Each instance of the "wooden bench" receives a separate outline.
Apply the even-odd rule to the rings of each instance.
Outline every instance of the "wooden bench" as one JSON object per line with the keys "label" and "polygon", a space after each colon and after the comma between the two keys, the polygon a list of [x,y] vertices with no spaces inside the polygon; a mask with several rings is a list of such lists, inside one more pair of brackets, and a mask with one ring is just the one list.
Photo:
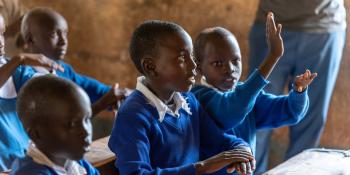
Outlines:
{"label": "wooden bench", "polygon": [[114,163],[116,159],[116,158],[113,152],[112,153],[108,147],[108,143],[109,137],[110,136],[95,140],[91,145],[91,150],[87,153],[85,154],[84,158],[100,171],[101,175],[118,175],[118,170],[115,168]]}

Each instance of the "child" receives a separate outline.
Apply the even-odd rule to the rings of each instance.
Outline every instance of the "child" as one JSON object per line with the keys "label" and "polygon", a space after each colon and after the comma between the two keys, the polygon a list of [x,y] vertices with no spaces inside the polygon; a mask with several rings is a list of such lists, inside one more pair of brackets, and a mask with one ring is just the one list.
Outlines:
{"label": "child", "polygon": [[[21,27],[21,33],[27,46],[28,51],[32,53],[41,53],[61,65],[66,70],[63,72],[57,70],[56,74],[61,77],[66,78],[71,80],[80,86],[86,91],[90,98],[92,103],[96,102],[97,100],[106,95],[103,99],[109,102],[101,102],[109,105],[117,103],[125,98],[127,92],[123,89],[119,89],[117,85],[114,89],[92,78],[76,73],[72,67],[63,61],[65,55],[67,50],[68,44],[67,36],[68,32],[68,26],[66,20],[58,13],[48,8],[35,8],[30,11],[24,16]],[[97,105],[100,109],[93,108],[95,114],[107,106],[99,107],[102,105]],[[39,71],[46,71],[42,69],[33,68]]]}
{"label": "child", "polygon": [[25,150],[28,145],[28,138],[17,115],[16,108],[16,101],[17,93],[23,84],[32,77],[39,74],[36,74],[33,69],[25,65],[36,66],[43,66],[50,69],[59,69],[64,72],[62,67],[53,61],[40,54],[24,54],[24,53],[16,55],[9,59],[4,56],[4,37],[5,25],[3,17],[0,14],[0,86],[0,172],[9,169],[14,159],[18,157],[23,157]]}
{"label": "child", "polygon": [[26,156],[17,160],[13,163],[11,175],[55,175],[62,174],[73,175],[77,174],[82,175],[99,175],[98,171],[94,168],[86,161],[82,159],[84,154],[89,150],[89,146],[91,142],[91,134],[92,130],[91,123],[91,118],[92,114],[89,97],[81,88],[70,81],[51,75],[46,75],[31,79],[21,90],[18,97],[17,106],[17,111],[25,129],[31,140]]}
{"label": "child", "polygon": [[[256,130],[266,128],[274,128],[286,125],[291,125],[300,121],[304,116],[308,108],[308,104],[307,87],[317,75],[316,73],[312,74],[307,70],[304,74],[297,76],[294,83],[294,87],[287,96],[276,96],[272,94],[265,93],[262,89],[267,83],[266,79],[283,53],[283,43],[280,36],[281,26],[276,27],[274,21],[272,13],[269,13],[267,19],[267,40],[270,47],[270,51],[269,55],[258,69],[249,77],[245,83],[238,83],[242,70],[240,50],[236,38],[226,29],[217,27],[203,30],[196,40],[194,48],[199,72],[203,75],[202,84],[195,87],[191,90],[196,96],[205,110],[207,111],[219,127],[226,130],[228,134],[232,134],[242,138],[252,146],[253,154],[255,154],[256,140]],[[219,174],[226,174],[223,171]]]}
{"label": "child", "polygon": [[[136,89],[126,100],[119,109],[109,142],[109,147],[118,157],[115,164],[121,175],[141,174],[176,175],[190,175],[212,173],[226,166],[230,166],[229,171],[234,171],[232,167],[244,161],[244,165],[253,163],[253,159],[246,144],[234,136],[227,135],[217,128],[213,122],[201,108],[199,103],[192,94],[187,92],[194,83],[195,70],[196,66],[192,58],[192,40],[185,30],[178,25],[170,22],[153,20],[142,23],[134,32],[130,44],[130,55],[137,69],[144,75],[137,79]],[[206,160],[201,161],[200,154],[209,151],[214,152],[213,157]]]}

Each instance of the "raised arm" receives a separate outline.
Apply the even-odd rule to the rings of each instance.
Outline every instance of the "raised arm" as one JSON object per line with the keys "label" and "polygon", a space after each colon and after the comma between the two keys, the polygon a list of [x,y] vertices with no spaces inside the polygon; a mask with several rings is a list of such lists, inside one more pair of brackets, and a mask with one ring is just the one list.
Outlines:
{"label": "raised arm", "polygon": [[283,41],[281,35],[282,25],[280,24],[276,25],[274,20],[274,16],[272,12],[269,12],[267,16],[266,25],[266,32],[267,42],[269,50],[269,52],[267,56],[264,60],[259,67],[259,70],[264,78],[267,79],[277,63],[280,57],[283,55],[284,49]]}
{"label": "raised arm", "polygon": [[225,130],[233,128],[240,124],[251,110],[254,106],[256,99],[258,95],[261,91],[268,83],[261,75],[258,70],[257,70],[252,73],[244,83],[238,84],[235,90],[233,91],[223,93],[215,90],[211,88],[208,88],[201,86],[196,87],[191,90],[196,96],[204,108],[210,115],[219,126],[220,128]]}

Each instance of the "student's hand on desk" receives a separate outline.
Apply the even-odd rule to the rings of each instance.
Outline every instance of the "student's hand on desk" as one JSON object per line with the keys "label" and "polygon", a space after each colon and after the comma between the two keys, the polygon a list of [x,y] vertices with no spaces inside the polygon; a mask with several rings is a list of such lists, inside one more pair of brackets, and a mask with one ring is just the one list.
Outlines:
{"label": "student's hand on desk", "polygon": [[19,61],[20,65],[34,66],[38,66],[47,68],[51,70],[58,70],[62,72],[64,72],[64,68],[59,64],[52,60],[41,54],[37,54],[21,53],[11,58],[14,59],[15,59]]}
{"label": "student's hand on desk", "polygon": [[195,164],[195,166],[197,174],[204,174],[213,173],[227,166],[227,165],[231,165],[243,163],[248,163],[254,159],[253,155],[248,151],[244,149],[232,149],[234,150],[225,151],[221,153],[207,159],[203,161],[201,161]]}
{"label": "student's hand on desk", "polygon": [[284,51],[284,47],[283,42],[281,35],[282,25],[278,23],[277,27],[274,20],[274,16],[272,12],[269,12],[267,16],[266,23],[266,37],[269,50],[269,54],[275,58],[278,58],[282,56]]}
{"label": "student's hand on desk", "polygon": [[295,91],[300,92],[306,91],[305,90],[310,83],[311,85],[311,83],[316,76],[317,78],[317,73],[311,73],[310,70],[306,70],[305,73],[297,76],[296,77],[294,81],[293,87]]}
{"label": "student's hand on desk", "polygon": [[[233,163],[227,166],[227,173],[232,173],[236,170],[238,174],[244,175],[253,173],[256,167],[256,163],[255,159],[253,159],[248,162],[234,163]],[[243,149],[251,153],[251,149],[247,147],[242,147],[238,149]]]}

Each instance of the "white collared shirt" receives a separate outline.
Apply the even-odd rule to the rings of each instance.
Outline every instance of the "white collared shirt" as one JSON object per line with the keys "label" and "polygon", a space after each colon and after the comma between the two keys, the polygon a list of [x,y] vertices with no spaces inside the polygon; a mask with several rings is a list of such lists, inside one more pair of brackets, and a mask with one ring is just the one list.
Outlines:
{"label": "white collared shirt", "polygon": [[[0,98],[8,99],[12,99],[17,97],[17,92],[15,86],[14,81],[12,76],[10,76],[6,82],[0,87]],[[41,67],[35,66],[36,67],[32,67],[36,70],[36,73],[32,76],[34,77],[43,75],[51,73],[46,69]],[[0,58],[0,67],[1,67],[7,63],[7,61],[3,56],[1,57]],[[55,74],[56,76],[56,73],[54,70],[52,74]]]}
{"label": "white collared shirt", "polygon": [[50,160],[45,154],[38,149],[32,141],[30,141],[28,149],[27,155],[31,157],[34,161],[35,162],[42,165],[45,165],[51,168],[59,175],[85,175],[88,173],[87,172],[84,167],[80,165],[77,161],[69,160],[67,160],[64,166],[64,167],[57,165]]}
{"label": "white collared shirt", "polygon": [[[12,76],[10,76],[8,80],[0,87],[0,97],[6,99],[12,99],[17,97],[17,94],[14,82]],[[6,59],[4,57],[0,57],[0,67],[1,67],[7,63]]]}
{"label": "white collared shirt", "polygon": [[50,74],[57,75],[56,70],[52,70],[52,72],[51,72],[46,68],[39,66],[32,66],[33,69],[38,73],[42,75]]}
{"label": "white collared shirt", "polygon": [[173,98],[175,105],[175,110],[173,111],[162,101],[152,92],[151,92],[147,86],[145,86],[143,82],[145,78],[146,77],[142,76],[137,78],[137,81],[136,90],[140,91],[148,100],[150,103],[152,105],[157,109],[159,117],[159,121],[161,122],[164,120],[165,114],[168,114],[172,116],[177,118],[180,116],[179,111],[181,108],[189,114],[192,115],[188,104],[186,100],[179,92],[175,92],[173,96]]}

